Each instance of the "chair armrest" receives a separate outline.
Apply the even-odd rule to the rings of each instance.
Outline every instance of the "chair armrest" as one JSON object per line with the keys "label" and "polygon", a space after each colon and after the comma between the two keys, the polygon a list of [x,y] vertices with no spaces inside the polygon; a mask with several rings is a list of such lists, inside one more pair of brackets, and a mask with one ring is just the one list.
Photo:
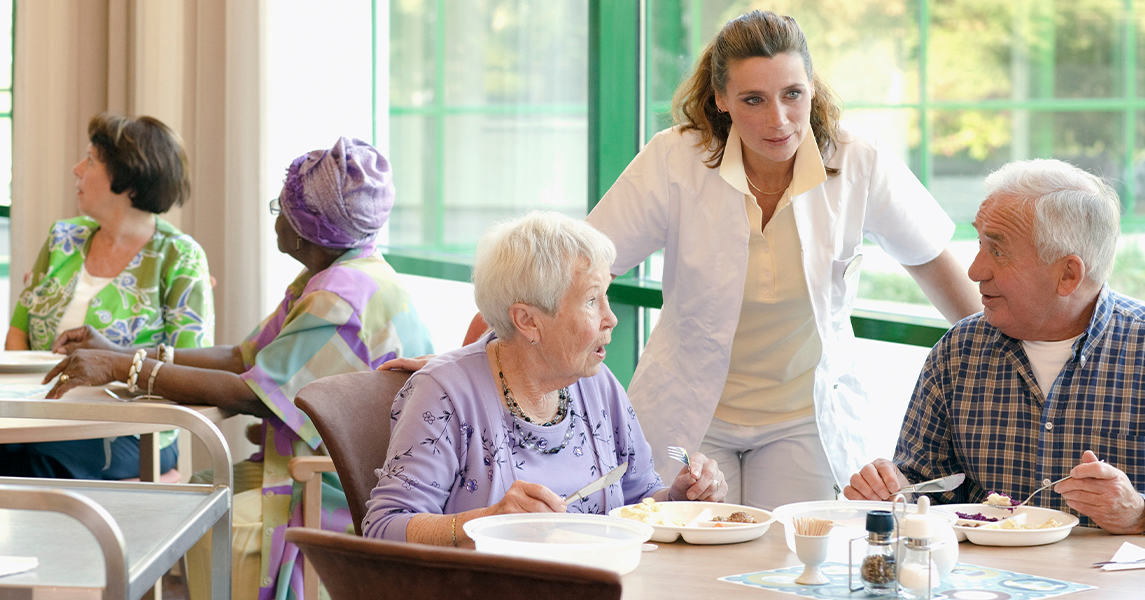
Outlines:
{"label": "chair armrest", "polygon": [[[288,470],[292,479],[303,484],[302,504],[303,526],[308,528],[321,529],[321,492],[322,486],[321,477],[314,477],[319,473],[336,471],[332,459],[326,456],[299,456],[291,459],[288,464]],[[310,560],[304,560],[304,587],[303,596],[304,600],[317,600],[319,577]]]}
{"label": "chair armrest", "polygon": [[295,481],[306,484],[318,473],[336,471],[331,458],[324,456],[302,456],[292,458],[288,464],[288,470],[290,475]]}

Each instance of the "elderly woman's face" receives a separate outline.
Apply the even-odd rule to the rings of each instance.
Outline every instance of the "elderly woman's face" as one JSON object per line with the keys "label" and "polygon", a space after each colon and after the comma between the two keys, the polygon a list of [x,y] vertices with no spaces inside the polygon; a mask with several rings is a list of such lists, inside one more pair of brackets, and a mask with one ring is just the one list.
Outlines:
{"label": "elderly woman's face", "polygon": [[77,179],[76,186],[77,205],[81,213],[88,216],[97,217],[106,199],[114,196],[110,186],[111,182],[105,165],[99,158],[97,149],[89,143],[86,156],[73,167],[73,173]]}
{"label": "elderly woman's face", "polygon": [[611,342],[611,333],[618,320],[610,309],[606,293],[611,277],[607,266],[590,271],[583,267],[577,270],[555,317],[542,316],[543,325],[540,349],[545,358],[557,373],[586,377],[594,375],[599,371],[606,354],[605,347]]}

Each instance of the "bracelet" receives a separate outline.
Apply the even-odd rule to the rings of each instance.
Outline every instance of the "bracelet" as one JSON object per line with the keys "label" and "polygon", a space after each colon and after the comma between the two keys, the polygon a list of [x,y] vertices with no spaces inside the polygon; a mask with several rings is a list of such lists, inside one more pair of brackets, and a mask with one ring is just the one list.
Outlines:
{"label": "bracelet", "polygon": [[452,519],[451,526],[451,542],[454,547],[459,547],[458,541],[456,537],[456,533],[457,515],[455,514]]}
{"label": "bracelet", "polygon": [[132,393],[137,392],[136,381],[143,361],[146,356],[146,349],[138,349],[132,359],[132,363],[128,374],[127,383],[128,391]]}
{"label": "bracelet", "polygon": [[159,343],[157,350],[157,359],[165,363],[174,363],[175,348],[172,346],[168,346],[163,343]]}
{"label": "bracelet", "polygon": [[159,370],[165,363],[161,361],[156,361],[155,365],[150,373],[149,378],[147,389],[147,398],[154,398],[152,391],[156,376]]}

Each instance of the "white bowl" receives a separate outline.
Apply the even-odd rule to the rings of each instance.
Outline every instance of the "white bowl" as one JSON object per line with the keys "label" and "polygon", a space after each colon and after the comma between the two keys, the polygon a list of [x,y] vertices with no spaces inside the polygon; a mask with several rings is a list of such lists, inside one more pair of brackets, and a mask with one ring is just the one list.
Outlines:
{"label": "white bowl", "polygon": [[462,528],[475,542],[478,551],[543,560],[549,560],[582,565],[616,571],[622,575],[634,570],[639,564],[642,544],[652,536],[653,530],[650,525],[634,521],[601,515],[588,515],[561,513],[529,513],[482,517],[466,522]]}
{"label": "white bowl", "polygon": [[965,513],[980,513],[988,517],[1003,519],[1020,514],[1025,514],[1026,522],[1031,525],[1038,525],[1052,518],[1063,524],[1058,527],[1043,529],[986,529],[955,524],[954,529],[959,535],[978,545],[999,546],[1029,546],[1050,544],[1065,538],[1080,521],[1075,515],[1052,509],[1031,506],[1013,507],[1005,507],[980,504],[951,504],[943,505],[944,509]]}
{"label": "white bowl", "polygon": [[[832,520],[835,524],[830,534],[831,538],[828,560],[845,563],[848,559],[848,546],[854,538],[867,538],[866,515],[871,510],[892,511],[892,502],[839,500],[841,501],[817,501],[793,503],[777,507],[775,511],[776,520],[784,525],[787,545],[791,551],[795,552],[793,517],[814,517]],[[952,568],[957,559],[958,549],[953,530],[946,530],[951,534],[948,540],[949,544],[939,550],[935,561]],[[929,512],[942,518],[952,525],[957,518],[947,505],[930,507]],[[860,562],[866,550],[865,542],[855,542],[852,557],[856,565]],[[916,504],[906,504],[906,514],[914,514],[917,510]]]}
{"label": "white bowl", "polygon": [[[775,518],[771,512],[756,508],[733,504],[710,502],[677,501],[656,503],[662,513],[673,521],[687,524],[706,509],[711,513],[704,521],[691,526],[674,526],[651,524],[655,531],[651,537],[652,541],[667,543],[676,541],[681,535],[686,543],[701,545],[740,543],[758,538],[766,532]],[[715,523],[710,520],[715,517],[727,517],[738,511],[742,511],[755,518],[756,523],[744,524],[725,524]],[[609,516],[618,516],[623,507],[609,511]]]}

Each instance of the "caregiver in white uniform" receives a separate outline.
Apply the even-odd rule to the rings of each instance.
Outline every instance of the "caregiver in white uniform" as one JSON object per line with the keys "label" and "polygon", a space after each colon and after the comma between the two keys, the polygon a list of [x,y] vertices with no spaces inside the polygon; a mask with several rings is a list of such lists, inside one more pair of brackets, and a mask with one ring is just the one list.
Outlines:
{"label": "caregiver in white uniform", "polygon": [[654,136],[587,218],[614,241],[618,254],[611,273],[622,274],[659,249],[664,248],[663,308],[627,391],[662,471],[675,471],[665,458],[668,444],[696,448],[722,465],[730,487],[726,501],[770,509],[789,502],[834,499],[834,486],[874,457],[867,449],[863,426],[879,420],[853,371],[853,332],[849,318],[857,291],[863,239],[869,237],[903,265],[948,320],[953,321],[981,310],[978,294],[962,268],[946,249],[955,225],[899,158],[886,148],[838,129],[840,110],[828,86],[814,76],[804,34],[792,18],[755,10],[729,22],[705,50],[689,79],[677,90],[673,105],[677,125]]}

